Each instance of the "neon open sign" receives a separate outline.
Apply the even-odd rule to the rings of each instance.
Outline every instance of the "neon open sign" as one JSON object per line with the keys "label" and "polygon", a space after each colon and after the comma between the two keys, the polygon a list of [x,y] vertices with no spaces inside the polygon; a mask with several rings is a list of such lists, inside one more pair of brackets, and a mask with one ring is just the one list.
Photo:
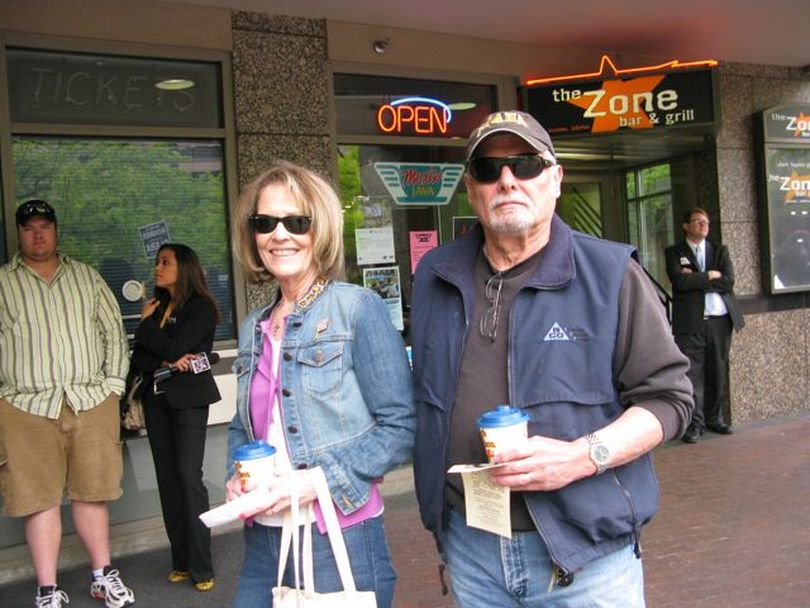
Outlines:
{"label": "neon open sign", "polygon": [[377,124],[380,130],[385,133],[396,134],[435,135],[447,133],[448,125],[452,119],[452,112],[449,106],[443,102],[432,98],[420,97],[406,97],[380,106],[377,112]]}

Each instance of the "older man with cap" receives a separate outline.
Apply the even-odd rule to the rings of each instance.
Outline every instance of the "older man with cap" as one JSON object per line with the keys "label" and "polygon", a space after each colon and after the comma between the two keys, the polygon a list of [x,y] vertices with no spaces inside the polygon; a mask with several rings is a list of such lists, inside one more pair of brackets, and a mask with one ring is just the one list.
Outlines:
{"label": "older man with cap", "polygon": [[15,211],[20,251],[0,271],[0,485],[5,515],[25,518],[25,535],[39,586],[32,604],[37,608],[60,608],[68,605],[68,594],[57,586],[57,567],[62,531],[60,506],[66,489],[74,525],[88,553],[93,571],[90,582],[90,596],[103,601],[107,608],[120,608],[134,604],[134,594],[122,582],[117,570],[111,568],[107,501],[121,496],[122,457],[118,403],[128,366],[128,346],[117,302],[97,271],[57,251],[57,221],[54,209],[44,200],[29,200]]}
{"label": "older man with cap", "polygon": [[[554,212],[563,176],[549,135],[531,115],[505,110],[488,116],[468,139],[465,184],[479,224],[466,236],[428,253],[420,263],[414,283],[412,314],[413,359],[419,416],[413,468],[423,524],[432,531],[449,570],[455,602],[462,607],[644,606],[640,534],[658,506],[657,483],[648,452],[663,442],[681,436],[688,424],[693,406],[686,359],[674,344],[664,310],[630,247],[574,232]],[[485,412],[503,403],[519,409],[528,417],[528,440],[497,453],[489,481],[510,489],[511,537],[496,535],[468,524],[463,483],[458,475],[447,475],[448,465],[487,461],[475,421]]]}

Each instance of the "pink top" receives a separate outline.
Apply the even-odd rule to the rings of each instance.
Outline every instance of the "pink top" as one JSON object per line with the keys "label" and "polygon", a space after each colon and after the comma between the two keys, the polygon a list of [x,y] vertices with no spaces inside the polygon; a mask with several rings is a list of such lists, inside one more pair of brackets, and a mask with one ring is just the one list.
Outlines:
{"label": "pink top", "polygon": [[[270,435],[271,426],[283,424],[280,403],[280,383],[278,379],[278,362],[280,358],[271,338],[269,318],[260,322],[263,338],[263,350],[251,382],[249,408],[252,426],[255,438],[265,440]],[[341,528],[346,528],[382,514],[384,505],[378,487],[379,481],[371,483],[369,499],[362,507],[347,515],[336,509]],[[326,533],[325,523],[320,509],[316,501],[314,510],[320,533]],[[273,446],[280,451],[283,446]],[[286,444],[283,449],[289,454]],[[286,329],[286,317],[284,320]],[[279,434],[283,437],[283,432]]]}

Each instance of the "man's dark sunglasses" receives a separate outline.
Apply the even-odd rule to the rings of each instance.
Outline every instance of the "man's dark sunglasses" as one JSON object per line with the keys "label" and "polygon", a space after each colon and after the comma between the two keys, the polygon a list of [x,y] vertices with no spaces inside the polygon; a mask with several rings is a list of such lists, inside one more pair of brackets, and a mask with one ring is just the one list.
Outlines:
{"label": "man's dark sunglasses", "polygon": [[555,162],[536,154],[526,154],[504,157],[480,157],[472,159],[468,165],[468,172],[477,183],[489,183],[496,182],[499,178],[503,167],[508,166],[515,177],[522,180],[537,178],[546,168],[553,166]]}
{"label": "man's dark sunglasses", "polygon": [[311,226],[311,218],[307,216],[294,216],[278,217],[261,214],[254,214],[249,217],[249,224],[255,232],[265,234],[272,233],[276,228],[280,221],[288,233],[298,235],[306,234]]}

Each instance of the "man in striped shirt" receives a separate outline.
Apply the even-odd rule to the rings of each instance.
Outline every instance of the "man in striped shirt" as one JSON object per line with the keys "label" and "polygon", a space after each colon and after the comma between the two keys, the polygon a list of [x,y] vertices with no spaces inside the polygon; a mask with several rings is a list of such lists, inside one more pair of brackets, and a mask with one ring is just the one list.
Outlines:
{"label": "man in striped shirt", "polygon": [[46,201],[30,200],[16,210],[19,251],[0,271],[0,480],[5,516],[24,517],[26,538],[38,582],[35,608],[60,608],[68,603],[67,593],[57,587],[57,565],[62,533],[61,502],[66,489],[76,530],[88,553],[93,571],[90,594],[104,601],[107,608],[119,608],[134,604],[134,596],[110,565],[108,501],[121,497],[122,457],[118,403],[128,366],[128,347],[117,302],[101,276],[94,269],[57,251],[57,224],[55,211]]}

